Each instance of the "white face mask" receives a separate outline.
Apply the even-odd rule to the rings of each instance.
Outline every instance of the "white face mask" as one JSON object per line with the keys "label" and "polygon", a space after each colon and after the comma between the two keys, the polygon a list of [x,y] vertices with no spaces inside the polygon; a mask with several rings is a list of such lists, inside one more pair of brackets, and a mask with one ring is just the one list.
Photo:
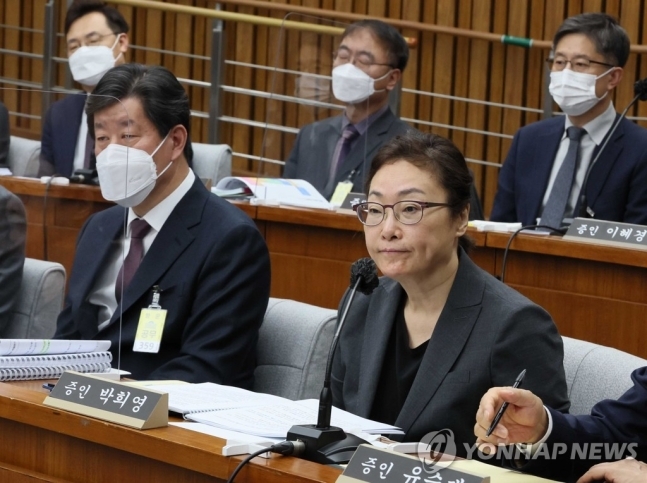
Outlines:
{"label": "white face mask", "polygon": [[374,85],[375,81],[380,81],[390,74],[391,70],[379,78],[374,79],[366,73],[349,62],[345,64],[335,67],[332,72],[332,87],[334,96],[340,101],[351,104],[363,102],[370,97],[373,93],[377,92]]}
{"label": "white face mask", "polygon": [[595,89],[597,80],[615,69],[611,68],[599,76],[591,74],[574,72],[570,69],[565,69],[561,71],[553,71],[550,73],[551,81],[549,87],[550,94],[565,114],[572,116],[578,116],[587,112],[608,94],[608,90],[600,99],[596,95]]}
{"label": "white face mask", "polygon": [[120,33],[112,47],[102,46],[80,46],[69,58],[69,66],[74,80],[86,86],[96,86],[105,73],[114,66],[116,61],[123,54],[120,52],[116,59],[113,54],[113,50],[117,44],[121,35]]}
{"label": "white face mask", "polygon": [[124,207],[133,207],[141,204],[154,188],[157,180],[171,165],[173,161],[158,175],[153,157],[168,137],[168,133],[151,155],[143,150],[118,144],[109,144],[96,158],[96,165],[102,194],[105,199],[116,203]]}

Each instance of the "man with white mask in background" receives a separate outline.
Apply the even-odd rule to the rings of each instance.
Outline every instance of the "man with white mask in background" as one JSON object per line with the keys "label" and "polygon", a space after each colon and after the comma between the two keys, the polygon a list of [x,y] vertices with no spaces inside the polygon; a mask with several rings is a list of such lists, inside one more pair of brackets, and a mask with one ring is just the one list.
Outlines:
{"label": "man with white mask in background", "polygon": [[332,88],[334,97],[345,104],[344,114],[307,125],[301,128],[283,172],[283,178],[303,179],[309,182],[326,198],[330,199],[340,183],[348,183],[348,191],[363,192],[364,177],[377,150],[390,139],[409,130],[410,126],[396,117],[388,106],[389,94],[401,79],[408,60],[409,50],[405,40],[396,29],[378,20],[364,20],[352,24],[344,31],[341,42],[333,55]]}
{"label": "man with white mask in background", "polygon": [[[619,117],[612,101],[613,92],[623,78],[623,68],[629,56],[630,42],[627,33],[614,18],[602,13],[587,13],[567,18],[554,35],[552,52],[547,62],[550,69],[550,93],[565,115],[543,120],[522,128],[516,134],[499,176],[498,187],[490,219],[494,221],[520,222],[524,225],[540,224],[560,228],[569,219],[580,216],[619,222],[647,224],[647,130],[626,119],[621,120],[614,133],[609,132]],[[610,139],[600,153],[606,137]]]}
{"label": "man with white mask in background", "polygon": [[70,95],[52,104],[46,114],[42,130],[41,163],[38,175],[50,175],[55,174],[70,177],[76,169],[93,169],[95,161],[93,140],[88,135],[86,116],[84,110],[87,94],[91,93],[101,78],[110,68],[124,63],[129,43],[128,34],[129,26],[119,11],[96,0],[75,0],[68,9],[65,20],[65,31],[68,60],[73,79],[80,84],[85,94]]}
{"label": "man with white mask in background", "polygon": [[[132,63],[112,68],[101,80],[87,102],[88,129],[95,142],[98,175],[103,196],[119,205],[91,215],[80,232],[64,308],[58,318],[55,337],[67,339],[107,339],[112,342],[113,366],[117,365],[119,350],[122,369],[130,371],[136,379],[176,379],[197,383],[206,381],[251,389],[256,361],[256,342],[268,302],[270,285],[270,265],[267,247],[254,222],[239,209],[209,192],[188,166],[191,156],[189,99],[175,76],[163,67],[147,67]],[[151,329],[159,336],[154,341]]]}

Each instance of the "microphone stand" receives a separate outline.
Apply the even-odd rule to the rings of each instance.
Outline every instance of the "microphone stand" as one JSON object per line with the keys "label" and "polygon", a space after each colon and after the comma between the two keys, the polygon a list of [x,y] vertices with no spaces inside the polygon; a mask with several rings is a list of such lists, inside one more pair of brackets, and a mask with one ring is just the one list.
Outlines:
{"label": "microphone stand", "polygon": [[344,324],[350,307],[356,292],[363,278],[360,274],[351,290],[349,299],[341,318],[332,342],[328,357],[323,388],[321,393],[318,414],[318,421],[316,425],[294,425],[287,434],[286,441],[300,441],[305,443],[305,450],[302,455],[304,459],[324,464],[340,464],[348,462],[359,445],[366,443],[366,441],[352,434],[346,434],[342,428],[331,426],[332,397],[331,380],[332,364],[340,333]]}

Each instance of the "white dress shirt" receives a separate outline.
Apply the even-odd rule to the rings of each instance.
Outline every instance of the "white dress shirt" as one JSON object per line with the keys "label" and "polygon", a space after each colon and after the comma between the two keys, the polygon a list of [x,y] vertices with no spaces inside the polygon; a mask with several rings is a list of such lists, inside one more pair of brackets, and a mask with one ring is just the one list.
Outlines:
{"label": "white dress shirt", "polygon": [[85,158],[87,138],[88,134],[87,117],[84,103],[84,107],[82,113],[81,123],[78,136],[74,154],[73,171],[85,168]]}

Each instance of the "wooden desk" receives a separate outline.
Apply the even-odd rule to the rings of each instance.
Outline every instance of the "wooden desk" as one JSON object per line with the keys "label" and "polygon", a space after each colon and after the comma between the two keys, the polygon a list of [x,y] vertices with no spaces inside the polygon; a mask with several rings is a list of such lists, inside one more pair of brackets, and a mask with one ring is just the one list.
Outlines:
{"label": "wooden desk", "polygon": [[[636,250],[578,243],[554,237],[520,235],[512,244],[505,281],[548,310],[556,322],[562,334],[614,347],[647,358],[647,322],[644,317],[647,301],[647,252]],[[267,206],[238,202],[237,206],[254,219],[268,245],[272,264],[271,296],[292,299],[335,309],[349,282],[349,273],[352,262],[367,255],[362,227],[355,216],[317,210]],[[45,214],[49,259],[63,263],[69,275],[72,265],[76,235],[88,215],[112,205],[101,198],[98,188],[76,185],[67,187],[50,187]],[[37,181],[11,178],[0,178],[0,183],[22,198],[28,213],[28,237],[27,256],[44,259],[43,238],[43,206],[45,187]],[[509,234],[483,233],[469,230],[477,245],[470,257],[481,267],[493,275],[500,274],[504,250]]]}
{"label": "wooden desk", "polygon": [[[112,483],[133,481],[142,482],[172,481],[189,483],[225,481],[243,457],[223,457],[221,451],[224,441],[207,435],[171,426],[164,428],[140,431],[51,408],[41,405],[47,393],[39,387],[43,381],[31,381],[20,383],[0,383],[0,482],[18,483],[39,481]],[[334,482],[341,472],[337,469],[289,457],[273,457],[267,460],[256,458],[239,475],[236,480],[242,482],[276,483],[285,481],[306,482]]]}
{"label": "wooden desk", "polygon": [[[647,255],[645,251],[574,242],[551,236],[520,235],[512,242],[506,269],[505,282],[547,310],[555,321],[561,334],[613,347],[647,359]],[[488,233],[486,246],[495,253],[497,275],[501,273],[503,253],[509,238],[508,234]]]}

